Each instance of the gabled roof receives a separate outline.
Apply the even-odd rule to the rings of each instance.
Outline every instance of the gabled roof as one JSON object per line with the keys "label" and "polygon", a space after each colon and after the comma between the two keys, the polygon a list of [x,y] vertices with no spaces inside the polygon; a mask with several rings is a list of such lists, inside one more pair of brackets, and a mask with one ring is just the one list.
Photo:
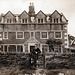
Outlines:
{"label": "gabled roof", "polygon": [[32,37],[28,39],[25,43],[40,43],[36,38]]}
{"label": "gabled roof", "polygon": [[15,15],[10,11],[8,11],[4,16],[4,17],[9,13],[11,13],[15,18]]}
{"label": "gabled roof", "polygon": [[61,17],[61,15],[56,9],[51,15],[52,16],[56,11]]}
{"label": "gabled roof", "polygon": [[62,12],[61,14],[64,18],[67,22],[68,21]]}
{"label": "gabled roof", "polygon": [[46,16],[48,15],[44,14],[41,10],[35,15],[37,16],[40,12]]}
{"label": "gabled roof", "polygon": [[24,12],[28,15],[29,15],[25,10],[18,16],[21,16]]}

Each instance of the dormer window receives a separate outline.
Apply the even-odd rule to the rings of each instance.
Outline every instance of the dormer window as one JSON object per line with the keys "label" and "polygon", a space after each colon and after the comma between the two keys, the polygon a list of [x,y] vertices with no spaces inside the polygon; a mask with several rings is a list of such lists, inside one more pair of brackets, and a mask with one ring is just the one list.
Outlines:
{"label": "dormer window", "polygon": [[54,17],[54,22],[55,24],[55,20],[56,20]]}
{"label": "dormer window", "polygon": [[27,23],[27,19],[25,19],[25,23]]}
{"label": "dormer window", "polygon": [[43,23],[43,19],[41,19],[41,23]]}
{"label": "dormer window", "polygon": [[59,19],[61,18],[54,18],[54,23],[59,23]]}
{"label": "dormer window", "polygon": [[1,18],[0,21],[1,23]]}
{"label": "dormer window", "polygon": [[38,23],[40,23],[40,19],[38,19]]}
{"label": "dormer window", "polygon": [[7,19],[7,23],[12,23],[12,19]]}
{"label": "dormer window", "polygon": [[22,19],[22,23],[27,23],[27,19]]}
{"label": "dormer window", "polygon": [[57,24],[58,22],[58,17],[56,20]]}
{"label": "dormer window", "polygon": [[38,23],[43,23],[43,19],[38,19]]}
{"label": "dormer window", "polygon": [[22,23],[24,23],[24,19],[22,19]]}
{"label": "dormer window", "polygon": [[9,19],[7,19],[7,23],[9,23]]}

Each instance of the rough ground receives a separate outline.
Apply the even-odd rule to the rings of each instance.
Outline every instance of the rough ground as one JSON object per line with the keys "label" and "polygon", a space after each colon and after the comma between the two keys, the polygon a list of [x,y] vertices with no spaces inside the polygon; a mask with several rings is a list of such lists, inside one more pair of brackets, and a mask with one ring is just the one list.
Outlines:
{"label": "rough ground", "polygon": [[73,69],[59,69],[51,70],[43,69],[29,70],[27,69],[19,70],[19,67],[15,67],[9,68],[11,67],[7,68],[3,67],[4,68],[0,68],[0,75],[23,75],[28,74],[33,75],[33,74],[37,75],[41,74],[42,75],[58,75],[60,73],[64,73],[66,75],[75,75],[75,70]]}

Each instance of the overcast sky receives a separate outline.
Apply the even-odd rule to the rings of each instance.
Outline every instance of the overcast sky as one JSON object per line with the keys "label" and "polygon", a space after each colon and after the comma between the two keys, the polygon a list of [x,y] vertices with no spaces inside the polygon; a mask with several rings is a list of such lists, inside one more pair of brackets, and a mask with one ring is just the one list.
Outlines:
{"label": "overcast sky", "polygon": [[0,0],[0,14],[3,13],[5,14],[6,13],[10,10],[11,12],[15,14],[19,14],[23,12],[25,9],[28,13],[28,7],[31,1],[31,4],[33,2],[35,7],[35,11],[36,13],[40,10],[41,10],[46,14],[52,13],[54,10],[58,10],[61,14],[62,12],[68,20],[68,24],[69,22],[68,27],[68,33],[74,36],[75,36],[75,0]]}

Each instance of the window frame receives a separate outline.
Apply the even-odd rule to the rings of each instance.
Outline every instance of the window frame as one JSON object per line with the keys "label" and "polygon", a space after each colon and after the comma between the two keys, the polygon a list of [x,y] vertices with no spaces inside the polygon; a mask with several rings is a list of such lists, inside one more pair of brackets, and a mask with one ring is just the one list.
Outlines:
{"label": "window frame", "polygon": [[43,52],[43,45],[46,46],[47,46],[47,51],[44,51],[47,53],[49,48],[47,44],[41,44],[42,54]]}
{"label": "window frame", "polygon": [[[3,49],[4,52],[8,52],[8,46],[9,45],[4,45],[3,47],[4,51]],[[7,51],[4,50],[6,49]],[[6,46],[7,48],[5,48]]]}
{"label": "window frame", "polygon": [[[3,32],[3,39],[8,39],[8,32]],[[7,38],[5,38],[5,33],[7,33]]]}
{"label": "window frame", "polygon": [[[54,38],[57,39],[62,39],[62,31],[55,31],[54,34]],[[56,32],[60,32],[61,33],[61,37],[56,37]]]}
{"label": "window frame", "polygon": [[[30,33],[30,39],[31,37],[35,37],[35,33],[36,32],[32,31]],[[32,35],[33,32],[33,36]]]}
{"label": "window frame", "polygon": [[[16,32],[16,39],[24,39],[24,32],[23,31],[20,31]],[[18,32],[22,32],[23,33],[22,38],[18,38]]]}
{"label": "window frame", "polygon": [[[20,53],[18,50],[18,46],[22,47],[23,50],[23,45],[19,45],[21,44],[17,45],[16,46],[16,52]],[[23,51],[22,49],[22,51],[21,54]],[[21,51],[21,50],[20,49],[20,51]]]}
{"label": "window frame", "polygon": [[22,19],[22,23],[27,23],[27,18],[22,18],[21,21]]}
{"label": "window frame", "polygon": [[[44,31],[40,32],[40,39],[48,39],[48,32],[47,31]],[[47,34],[47,38],[43,38],[42,35],[43,32],[46,32]]]}

